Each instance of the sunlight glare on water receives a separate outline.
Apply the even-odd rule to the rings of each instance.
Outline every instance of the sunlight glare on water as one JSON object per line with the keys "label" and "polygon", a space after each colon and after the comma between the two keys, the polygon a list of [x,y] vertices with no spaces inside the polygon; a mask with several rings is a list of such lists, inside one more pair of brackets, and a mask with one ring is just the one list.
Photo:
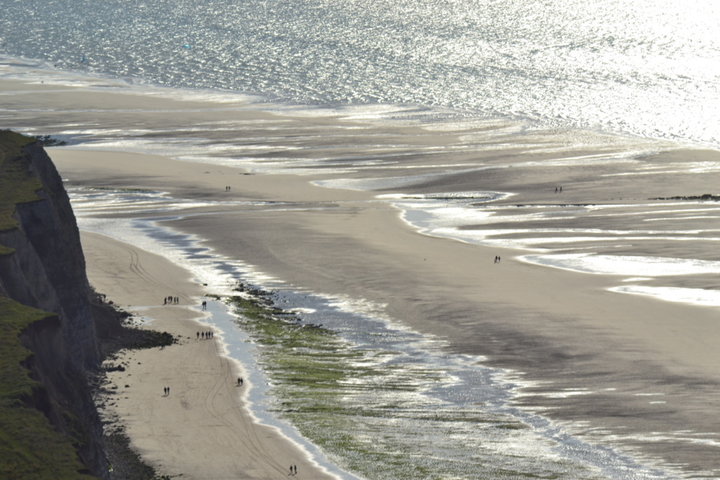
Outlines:
{"label": "sunlight glare on water", "polygon": [[[589,128],[714,145],[720,144],[720,37],[716,33],[719,5],[711,0],[639,2],[619,0],[598,3],[585,0],[534,2],[516,0],[435,2],[430,0],[376,1],[291,0],[282,2],[213,0],[161,0],[149,3],[31,0],[7,4],[0,12],[0,53],[44,60],[63,69],[85,71],[125,78],[132,82],[186,88],[219,89],[259,95],[275,101],[320,106],[393,104],[452,110],[461,115],[532,119],[548,126]],[[31,23],[15,21],[30,12]]]}

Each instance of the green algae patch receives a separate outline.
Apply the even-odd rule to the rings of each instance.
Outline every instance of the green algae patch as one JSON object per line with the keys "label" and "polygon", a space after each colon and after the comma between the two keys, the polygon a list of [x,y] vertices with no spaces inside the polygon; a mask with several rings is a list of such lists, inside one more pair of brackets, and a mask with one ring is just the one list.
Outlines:
{"label": "green algae patch", "polygon": [[[412,360],[417,351],[394,350],[391,343],[356,343],[333,329],[307,323],[299,316],[275,307],[267,293],[259,291],[250,293],[228,299],[238,315],[238,325],[257,347],[258,363],[271,383],[271,402],[268,408],[275,416],[293,425],[301,435],[319,447],[330,460],[341,468],[370,480],[413,480],[417,479],[462,480],[473,478],[491,478],[495,480],[511,480],[526,478],[575,480],[598,478],[584,468],[572,467],[561,459],[546,459],[539,465],[534,449],[514,451],[515,446],[532,445],[539,440],[531,427],[507,413],[484,409],[474,400],[468,404],[448,402],[435,393],[435,389],[452,389],[455,381],[444,367]],[[366,329],[360,322],[358,329]]]}
{"label": "green algae patch", "polygon": [[69,438],[55,430],[43,413],[32,406],[34,399],[44,396],[42,386],[30,377],[30,371],[24,366],[33,354],[21,344],[19,337],[24,330],[33,323],[49,318],[53,314],[22,305],[6,297],[0,296],[0,478],[67,479],[87,479],[95,478],[82,472],[86,470],[78,459],[74,445]]}

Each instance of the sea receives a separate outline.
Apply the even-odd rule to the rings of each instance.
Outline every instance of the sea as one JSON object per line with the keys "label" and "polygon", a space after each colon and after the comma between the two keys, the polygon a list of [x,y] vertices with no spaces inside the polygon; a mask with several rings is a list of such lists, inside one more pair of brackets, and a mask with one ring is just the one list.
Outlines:
{"label": "sea", "polygon": [[[67,86],[201,100],[298,116],[328,116],[430,126],[489,125],[508,134],[537,130],[580,131],[629,138],[651,151],[667,145],[720,149],[720,4],[711,0],[606,1],[448,0],[154,0],[0,0],[0,78]],[[340,297],[297,289],[237,259],[222,257],[194,236],[166,226],[178,211],[213,206],[152,191],[98,190],[78,187],[69,190],[81,228],[122,239],[168,257],[225,296],[238,281],[273,293],[273,302],[294,317],[281,325],[294,338],[296,324],[323,325],[323,334],[299,351],[305,368],[325,355],[338,377],[331,393],[321,383],[293,390],[281,380],[299,372],[272,367],[285,363],[288,346],[269,341],[253,323],[222,302],[212,302],[207,322],[219,330],[228,354],[250,369],[253,410],[260,421],[280,428],[324,468],[344,479],[514,479],[518,478],[633,479],[714,478],[711,473],[689,472],[635,451],[620,448],[609,438],[575,435],[576,427],[559,424],[514,402],[528,381],[513,371],[487,367],[482,356],[449,355],[442,340],[415,332],[384,313],[382,306],[349,295]],[[543,227],[543,220],[558,220],[558,211],[543,207],[519,214],[478,209],[513,192],[441,192],[435,195],[385,194],[377,198],[395,205],[405,221],[421,233],[486,245],[524,249],[523,262],[590,273],[627,276],[632,281],[615,286],[615,291],[713,307],[720,307],[720,295],[713,289],[647,286],[634,278],[720,273],[720,261],[702,257],[649,257],[589,252],[587,246],[671,239],[687,245],[720,241],[713,225],[680,231],[666,225],[670,214],[701,222],[719,217],[713,204],[578,206],[563,215],[613,215],[632,220],[641,212],[649,227],[607,231],[590,228],[570,232]],[[51,134],[77,148],[161,151],[182,159],[232,165],[263,173],[299,172],[332,166],[327,157],[316,163],[289,155],[271,163],[247,154],[247,146],[212,142],[237,126],[220,124],[188,125],[181,141],[170,131],[34,122],[20,117],[0,99],[1,125],[33,134]],[[355,178],[316,183],[321,186],[367,190],[402,184],[403,179]],[[712,446],[719,440],[682,433],[659,432]],[[584,246],[560,253],[537,248],[551,242]],[[134,219],[107,219],[102,216],[122,210],[139,213]],[[699,174],[720,172],[720,164],[694,164]],[[369,164],[363,159],[336,165],[356,172]],[[237,203],[244,208],[279,208],[258,202]],[[532,232],[506,225],[537,222]],[[580,156],[562,161],[576,163],[596,160]],[[602,161],[628,162],[622,154]],[[352,380],[362,376],[370,390]],[[586,392],[566,391],[557,395],[582,395]],[[295,410],[281,408],[292,399]]]}
{"label": "sea", "polygon": [[375,1],[299,0],[166,0],[146,1],[34,0],[18,1],[2,0],[0,16],[0,54],[37,60],[64,71],[83,72],[121,79],[135,84],[244,93],[277,102],[327,108],[349,105],[404,105],[425,113],[530,119],[547,125],[594,129],[718,146],[720,142],[720,41],[717,34],[718,3],[708,0],[638,2],[627,0],[596,2],[577,0],[531,2],[523,0],[379,0]]}

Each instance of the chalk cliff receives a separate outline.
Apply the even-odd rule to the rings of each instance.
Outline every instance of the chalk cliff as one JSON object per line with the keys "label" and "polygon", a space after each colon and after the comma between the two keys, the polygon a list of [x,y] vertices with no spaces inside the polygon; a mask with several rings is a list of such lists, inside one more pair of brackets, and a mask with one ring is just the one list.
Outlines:
{"label": "chalk cliff", "polygon": [[[107,477],[107,462],[103,453],[101,425],[90,394],[89,381],[100,363],[97,317],[103,306],[93,304],[93,293],[88,282],[78,228],[60,176],[40,143],[9,131],[0,131],[0,318],[3,371],[14,371],[17,362],[9,352],[22,352],[22,367],[29,378],[0,376],[8,385],[0,385],[0,428],[9,423],[11,417],[37,410],[46,418],[51,434],[58,434],[71,443],[78,456],[69,460],[80,466],[71,468],[72,478]],[[12,442],[36,442],[21,437],[26,434],[20,428],[17,434],[8,434],[9,440],[0,440],[0,455],[6,455],[10,460],[0,459],[13,466],[0,467],[0,478],[47,478],[40,474],[30,477],[26,472],[50,460],[35,457],[37,445],[16,445]],[[27,451],[27,458],[16,453]],[[22,325],[23,318],[33,318]],[[13,325],[20,325],[14,334]]]}

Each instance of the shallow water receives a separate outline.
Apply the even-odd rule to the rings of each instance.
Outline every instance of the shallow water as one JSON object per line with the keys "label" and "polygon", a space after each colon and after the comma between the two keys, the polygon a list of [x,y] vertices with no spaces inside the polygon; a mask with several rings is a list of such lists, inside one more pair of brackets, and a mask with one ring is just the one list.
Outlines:
{"label": "shallow water", "polygon": [[[251,55],[276,55],[281,64],[257,60],[252,72],[234,70],[236,57],[222,57],[223,41],[234,41],[230,30],[202,32],[209,45],[177,49],[178,31],[136,49],[102,39],[91,45],[92,35],[136,35],[136,28],[169,32],[201,3],[176,2],[177,12],[157,12],[165,4],[135,5],[118,14],[116,26],[98,30],[94,21],[72,30],[73,16],[87,4],[55,1],[41,9],[32,1],[23,7],[35,12],[37,30],[21,31],[7,23],[17,2],[0,12],[3,51],[42,59],[38,62],[5,57],[0,62],[0,75],[67,92],[76,85],[91,93],[134,93],[146,99],[177,98],[201,102],[176,112],[157,105],[102,109],[92,105],[13,105],[14,98],[30,90],[10,91],[0,97],[0,122],[28,133],[53,134],[81,148],[160,153],[177,159],[233,166],[252,172],[324,176],[317,184],[331,188],[400,192],[443,179],[439,192],[380,196],[377,201],[395,203],[407,222],[424,233],[484,244],[530,250],[546,263],[558,265],[559,255],[575,255],[573,266],[593,269],[592,259],[607,265],[630,258],[659,261],[642,250],[657,240],[673,245],[674,252],[659,259],[676,266],[705,261],[720,237],[712,223],[718,218],[716,203],[634,201],[591,206],[557,199],[535,205],[513,206],[516,191],[446,191],[446,179],[515,169],[535,173],[547,168],[586,168],[602,165],[610,182],[712,175],[720,170],[714,161],[643,163],[640,155],[668,148],[668,144],[567,130],[570,125],[717,145],[717,109],[716,37],[675,35],[666,15],[674,13],[678,25],[702,25],[712,15],[693,20],[675,6],[629,5],[619,2],[572,12],[569,36],[580,35],[586,42],[548,45],[533,37],[545,23],[501,24],[520,12],[538,20],[537,6],[513,1],[481,6],[496,12],[502,34],[474,53],[479,63],[511,60],[516,69],[469,70],[460,65],[429,65],[423,55],[396,55],[392,83],[376,77],[383,69],[355,70],[338,84],[332,75],[308,81],[308,75],[322,72],[312,58],[298,70],[298,48],[285,48],[287,37],[272,34],[251,46],[280,44],[282,49],[247,48]],[[338,360],[344,372],[361,373],[373,381],[385,407],[374,409],[358,383],[346,379],[333,404],[337,411],[326,418],[284,411],[274,399],[290,398],[312,411],[320,393],[309,389],[301,399],[281,380],[257,406],[269,423],[290,420],[313,442],[321,443],[334,463],[370,478],[383,478],[371,438],[392,455],[395,479],[445,466],[458,478],[475,478],[480,467],[491,478],[524,474],[569,478],[679,478],[682,473],[654,469],[653,460],[616,451],[621,439],[597,429],[590,444],[570,435],[579,425],[558,425],[511,404],[523,395],[523,379],[518,373],[485,369],[482,358],[447,357],[441,344],[398,327],[402,319],[385,319],[381,307],[356,298],[330,299],[321,292],[297,292],[251,266],[219,256],[200,245],[201,239],[160,227],[151,219],[122,222],[90,216],[121,212],[150,214],[157,220],[176,218],[179,210],[231,207],[249,209],[289,208],[274,202],[203,202],[172,198],[163,192],[73,191],[73,203],[84,227],[126,240],[185,266],[214,291],[229,296],[238,279],[277,291],[276,304],[299,312],[300,321],[323,323],[354,356],[355,363]],[[697,289],[642,285],[635,268],[615,291],[699,303],[712,291]],[[314,22],[294,1],[268,9],[269,17],[240,19],[254,25],[280,25],[289,13],[297,14],[296,33]],[[393,11],[393,21],[405,24],[402,15],[438,7],[422,2],[381,3],[366,18]],[[442,14],[417,45],[426,46],[479,25],[472,22],[450,32]],[[712,444],[702,433],[656,432],[646,441],[669,439]],[[358,434],[334,443],[324,437],[320,422]],[[276,112],[273,118],[230,118],[226,112],[246,113],[254,109]],[[543,393],[558,399],[590,394],[586,390],[572,388]],[[355,12],[357,5],[342,1],[326,18],[333,24],[337,12]],[[447,22],[465,5],[470,15],[478,4],[454,2]],[[246,2],[227,13],[230,22],[240,10],[258,8],[259,2]],[[91,14],[100,18],[120,5],[108,1]],[[606,16],[596,32],[583,29],[596,14]],[[645,18],[663,20],[652,33],[637,22]],[[658,63],[623,64],[628,58],[657,59]],[[414,14],[406,22],[414,28],[428,18]],[[582,7],[549,3],[547,12]],[[520,62],[528,53],[548,67]],[[608,14],[607,8],[633,14],[625,19]],[[625,20],[636,27],[616,37]],[[436,466],[410,455],[416,448]],[[267,348],[260,358],[286,354]],[[623,35],[643,35],[639,46]],[[249,31],[251,42],[269,32]],[[327,4],[318,1],[315,13],[328,11]],[[541,126],[563,127],[551,136]],[[716,8],[700,2],[694,12]],[[150,9],[138,21],[135,8]],[[428,65],[428,75],[409,78]],[[529,35],[527,44],[518,41],[518,32]],[[200,58],[223,58],[218,66]],[[429,418],[428,411],[442,411],[441,418]],[[353,42],[364,33],[359,22]],[[157,50],[141,56],[148,44]],[[446,88],[450,79],[462,88]],[[365,338],[364,326],[376,334]],[[156,13],[158,24],[146,25]],[[602,224],[614,218],[612,230]],[[327,65],[333,72],[341,60]],[[405,70],[405,60],[417,63]]]}
{"label": "shallow water", "polygon": [[[479,191],[424,194],[380,194],[377,198],[391,202],[401,213],[403,220],[421,233],[475,244],[533,252],[515,258],[528,263],[589,274],[607,275],[640,281],[665,277],[694,276],[708,277],[720,273],[720,263],[705,254],[702,259],[693,257],[707,250],[703,247],[720,242],[720,229],[715,221],[719,208],[716,202],[695,201],[651,203],[564,204],[560,201],[544,204],[512,205],[512,193]],[[706,306],[718,306],[716,289],[691,289],[657,285],[652,287],[623,285],[611,288],[613,292],[639,294],[670,301]],[[653,252],[653,243],[658,241],[680,245],[678,250],[684,257],[643,256],[643,252]],[[613,229],[604,225],[612,218]],[[629,253],[614,253],[622,249]]]}
{"label": "shallow water", "polygon": [[[207,322],[219,330],[228,355],[249,369],[250,395],[253,411],[262,422],[278,427],[305,448],[315,461],[344,478],[390,479],[419,478],[470,479],[474,478],[659,479],[679,478],[679,473],[614,448],[612,442],[590,443],[572,434],[572,429],[549,421],[540,414],[517,406],[514,401],[522,395],[525,382],[519,373],[484,366],[482,357],[447,353],[442,340],[418,334],[384,313],[384,307],[359,298],[331,296],[299,290],[266,276],[249,265],[219,255],[202,245],[201,239],[172,230],[161,223],[169,218],[165,205],[174,201],[157,192],[103,190],[102,197],[94,190],[72,188],[71,195],[81,229],[105,234],[160,254],[191,271],[199,282],[208,284],[208,291],[226,296],[243,295],[235,290],[239,282],[273,291],[271,304],[282,309],[262,319],[240,310],[235,316],[223,306],[211,301]],[[130,220],[102,218],[103,213],[116,214],[118,205],[139,198],[163,198],[164,202],[146,203],[144,213],[157,215]],[[564,396],[590,393],[562,390],[554,394]]]}

